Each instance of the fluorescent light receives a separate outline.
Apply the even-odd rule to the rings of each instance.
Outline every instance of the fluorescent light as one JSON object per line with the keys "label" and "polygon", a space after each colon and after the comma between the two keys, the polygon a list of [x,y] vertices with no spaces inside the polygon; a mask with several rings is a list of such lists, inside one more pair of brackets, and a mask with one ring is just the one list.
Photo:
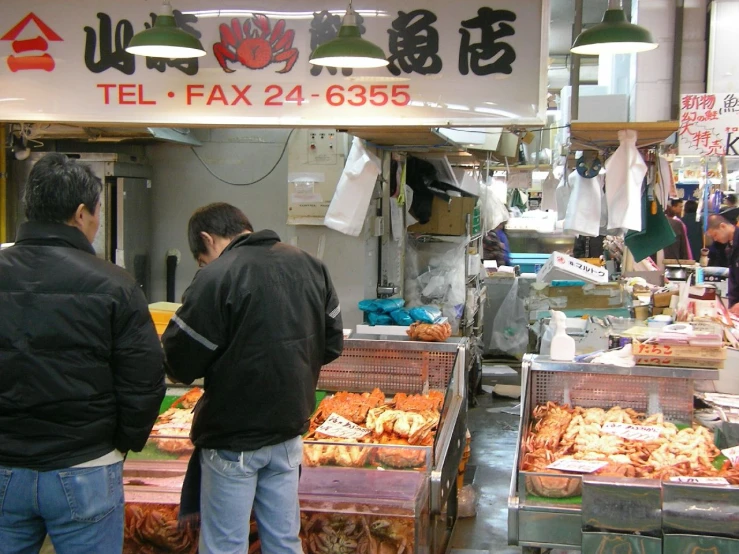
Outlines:
{"label": "fluorescent light", "polygon": [[[313,11],[275,11],[260,9],[224,9],[222,10],[191,10],[181,12],[184,14],[193,15],[199,18],[210,18],[249,17],[258,14],[281,19],[312,19],[316,16]],[[382,10],[355,10],[355,12],[365,18],[370,17],[389,17],[389,12]],[[329,14],[342,16],[345,14],[345,10],[327,10]]]}

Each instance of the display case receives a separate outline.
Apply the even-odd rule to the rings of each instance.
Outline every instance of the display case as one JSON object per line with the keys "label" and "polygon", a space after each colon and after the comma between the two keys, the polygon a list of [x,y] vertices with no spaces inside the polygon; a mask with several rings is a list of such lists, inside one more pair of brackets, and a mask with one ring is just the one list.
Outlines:
{"label": "display case", "polygon": [[[526,355],[522,365],[522,410],[518,444],[510,486],[508,527],[510,544],[522,545],[531,551],[541,548],[579,549],[606,554],[613,552],[684,552],[683,545],[678,550],[667,545],[679,544],[679,537],[696,536],[694,544],[715,552],[733,552],[722,547],[739,539],[739,530],[736,526],[739,502],[739,486],[728,484],[711,484],[702,477],[676,477],[694,471],[720,475],[717,466],[728,467],[718,455],[704,462],[720,462],[711,468],[686,462],[702,447],[699,439],[710,434],[705,430],[693,427],[693,385],[696,380],[717,379],[717,370],[638,366],[629,368],[612,366],[554,362],[545,357]],[[670,440],[682,433],[695,433],[696,441],[685,445],[686,454],[673,465],[649,465],[659,452],[657,439],[642,439],[632,442],[615,435],[604,442],[610,444],[644,444],[621,459],[616,451],[605,459],[608,464],[590,474],[552,471],[547,465],[554,458],[531,470],[531,453],[541,452],[531,430],[540,429],[541,411],[554,406],[595,409],[602,414],[622,412],[624,422],[632,415],[641,417],[639,425],[630,425],[633,431],[644,432],[650,421],[664,421],[671,431]],[[550,448],[560,453],[567,447],[558,442]],[[596,461],[604,457],[584,454],[581,459]],[[736,483],[736,470],[728,470],[732,481]],[[564,443],[572,427],[565,425],[568,431],[561,437]],[[593,423],[585,416],[581,423],[586,426]],[[604,445],[599,452],[609,451]]]}
{"label": "display case", "polygon": [[[399,393],[410,395],[434,391],[443,399],[435,419],[433,436],[422,445],[316,441],[305,440],[303,469],[300,484],[300,499],[303,545],[306,553],[348,552],[352,554],[441,553],[446,551],[456,518],[456,475],[465,445],[466,419],[465,356],[467,342],[463,339],[445,343],[347,339],[342,356],[322,369],[317,389],[330,394],[335,391],[368,392],[381,388],[384,402],[391,395]],[[182,554],[197,551],[197,528],[177,525],[180,496],[188,461],[193,447],[184,430],[198,391],[190,395],[184,394],[173,405],[163,404],[162,413],[143,452],[130,455],[124,464],[124,488],[126,504],[125,553]],[[251,553],[258,552],[256,527],[253,523]],[[343,467],[339,460],[349,460],[348,467]]]}
{"label": "display case", "polygon": [[309,554],[323,554],[331,552],[375,554],[428,553],[430,539],[429,496],[428,479],[423,473],[403,471],[379,471],[367,469],[351,470],[340,468],[321,467],[304,471],[300,483],[301,529],[304,553]]}

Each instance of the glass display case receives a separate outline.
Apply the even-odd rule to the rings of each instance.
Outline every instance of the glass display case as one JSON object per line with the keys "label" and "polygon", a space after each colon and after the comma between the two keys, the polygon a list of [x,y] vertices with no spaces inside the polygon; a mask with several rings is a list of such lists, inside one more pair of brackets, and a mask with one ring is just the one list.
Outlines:
{"label": "glass display case", "polygon": [[578,549],[606,554],[637,551],[646,554],[672,551],[676,536],[699,535],[696,544],[716,546],[739,540],[739,527],[734,523],[739,502],[738,468],[733,468],[715,446],[711,432],[693,422],[694,381],[717,379],[717,370],[646,366],[624,367],[550,361],[547,357],[526,355],[522,365],[522,407],[519,440],[510,487],[508,523],[509,543],[526,547],[532,552],[542,548]]}
{"label": "glass display case", "polygon": [[304,468],[300,483],[301,529],[304,553],[309,554],[325,554],[337,552],[375,554],[429,553],[429,479],[422,473],[402,471],[381,471],[370,469],[351,469],[330,467]]}

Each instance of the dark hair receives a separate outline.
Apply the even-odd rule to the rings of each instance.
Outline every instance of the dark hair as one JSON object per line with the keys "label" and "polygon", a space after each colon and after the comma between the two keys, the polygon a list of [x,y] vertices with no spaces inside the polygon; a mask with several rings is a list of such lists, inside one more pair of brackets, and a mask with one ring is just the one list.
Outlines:
{"label": "dark hair", "polygon": [[23,198],[26,218],[30,221],[65,223],[73,218],[78,207],[83,204],[91,214],[95,213],[102,190],[102,182],[92,171],[88,165],[77,162],[60,153],[49,153],[39,160],[33,167],[29,175]]}
{"label": "dark hair", "polygon": [[214,203],[197,209],[188,222],[188,238],[190,250],[195,258],[207,252],[201,233],[204,232],[214,236],[232,239],[246,231],[253,232],[253,227],[244,213],[236,207],[226,203]]}
{"label": "dark hair", "polygon": [[723,216],[714,214],[709,216],[708,221],[707,230],[714,230],[719,228],[723,224],[732,226],[731,222]]}
{"label": "dark hair", "polygon": [[684,207],[684,212],[687,214],[695,214],[697,211],[698,206],[698,202],[694,200],[689,200],[685,202]]}
{"label": "dark hair", "polygon": [[682,199],[671,199],[670,201],[670,205],[673,207],[679,206],[679,205],[684,203],[684,200]]}
{"label": "dark hair", "polygon": [[725,196],[725,200],[726,202],[730,202],[733,206],[734,205],[737,203],[737,195],[735,194],[729,194]]}

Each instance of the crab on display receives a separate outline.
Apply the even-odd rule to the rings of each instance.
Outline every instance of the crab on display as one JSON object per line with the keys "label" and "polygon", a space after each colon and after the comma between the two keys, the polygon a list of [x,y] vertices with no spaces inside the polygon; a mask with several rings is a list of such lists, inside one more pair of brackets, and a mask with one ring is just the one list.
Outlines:
{"label": "crab on display", "polygon": [[319,512],[309,515],[301,511],[301,520],[303,549],[306,554],[369,554],[369,531],[367,523],[364,517],[339,514],[331,514]]}
{"label": "crab on display", "polygon": [[246,19],[242,25],[238,18],[232,18],[230,26],[224,23],[219,26],[221,40],[213,45],[213,52],[221,68],[227,73],[236,71],[228,67],[227,62],[238,63],[250,69],[256,70],[264,68],[271,64],[285,62],[285,66],[276,73],[287,73],[292,69],[298,59],[299,51],[292,46],[295,35],[295,30],[287,30],[285,20],[278,20],[273,27],[268,16],[261,14],[253,14],[252,19]]}

